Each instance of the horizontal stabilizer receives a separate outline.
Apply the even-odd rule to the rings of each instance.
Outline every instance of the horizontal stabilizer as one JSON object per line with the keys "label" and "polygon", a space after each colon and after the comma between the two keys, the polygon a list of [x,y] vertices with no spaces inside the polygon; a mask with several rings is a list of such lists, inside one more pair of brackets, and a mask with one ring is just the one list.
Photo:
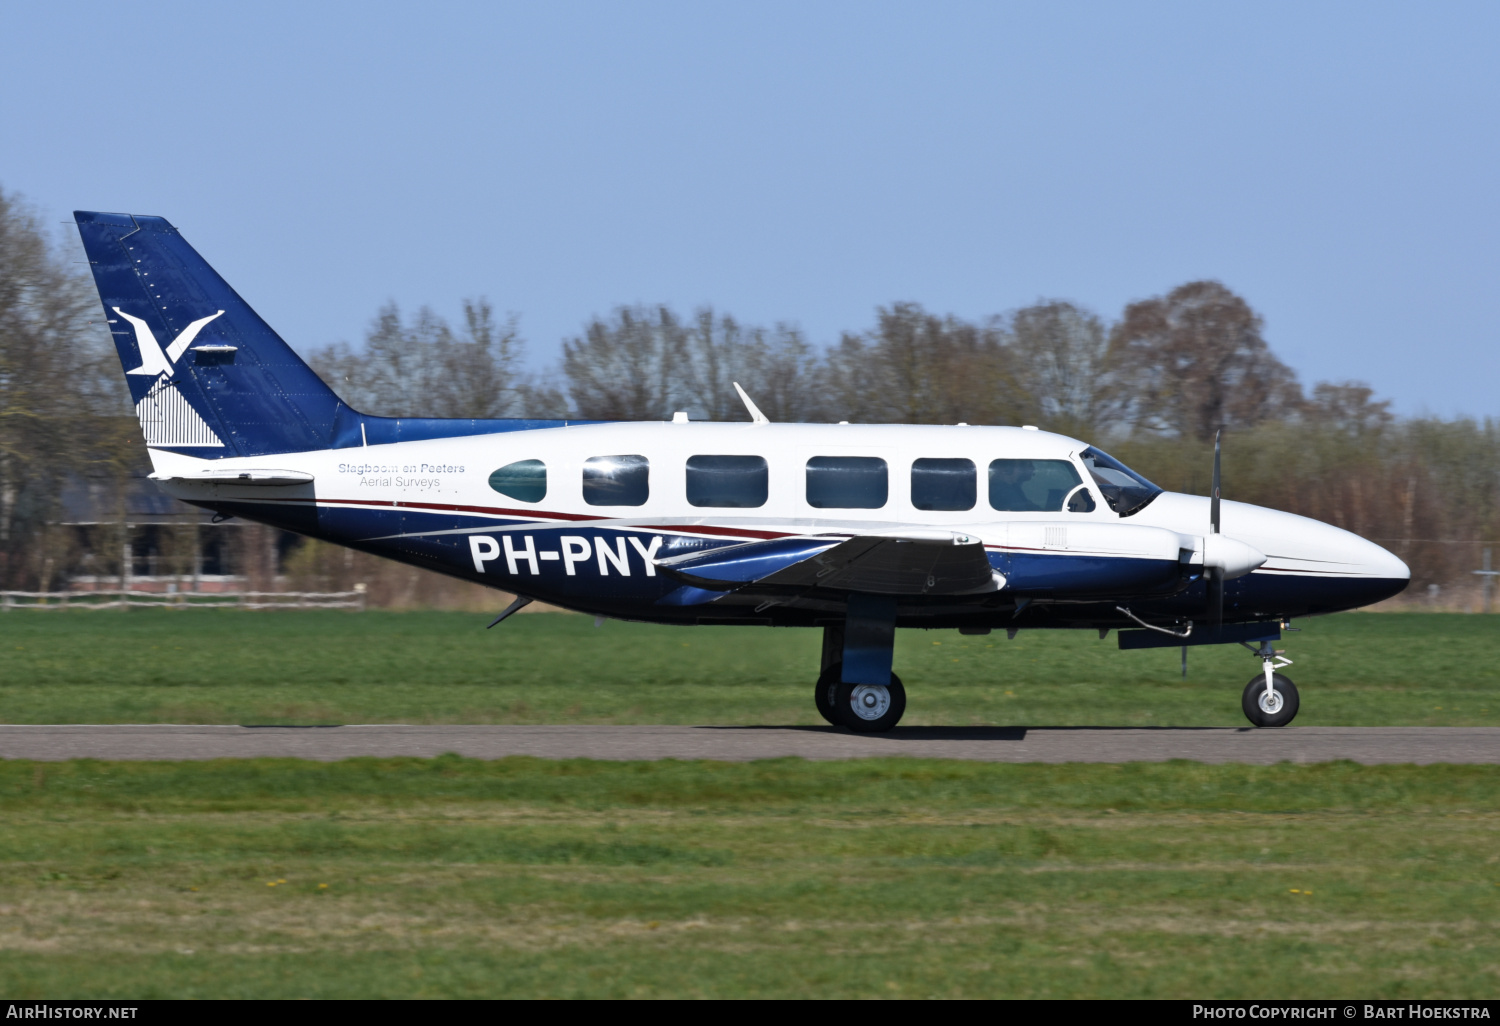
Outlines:
{"label": "horizontal stabilizer", "polygon": [[888,595],[950,595],[977,594],[998,590],[1003,584],[992,569],[985,548],[976,538],[945,532],[924,533],[905,536],[863,536],[841,539],[819,535],[758,541],[662,561],[657,565],[667,574],[697,588],[727,591],[753,585],[757,592],[817,588]]}
{"label": "horizontal stabilizer", "polygon": [[151,473],[148,478],[161,482],[172,482],[247,485],[289,485],[308,484],[314,482],[314,475],[299,471],[264,469],[243,470],[215,469],[186,474]]}

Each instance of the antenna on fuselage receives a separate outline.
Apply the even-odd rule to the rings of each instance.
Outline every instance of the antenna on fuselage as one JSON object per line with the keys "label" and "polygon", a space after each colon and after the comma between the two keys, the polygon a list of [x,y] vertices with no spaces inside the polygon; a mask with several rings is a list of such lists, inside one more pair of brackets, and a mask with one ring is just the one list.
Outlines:
{"label": "antenna on fuselage", "polygon": [[735,381],[733,385],[751,416],[753,423],[760,424],[768,424],[771,423],[750,398],[742,387]]}

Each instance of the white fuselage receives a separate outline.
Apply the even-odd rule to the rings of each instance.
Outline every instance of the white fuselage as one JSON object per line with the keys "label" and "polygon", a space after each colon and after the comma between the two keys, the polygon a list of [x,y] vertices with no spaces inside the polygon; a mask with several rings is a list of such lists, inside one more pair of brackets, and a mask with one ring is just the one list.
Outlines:
{"label": "white fuselage", "polygon": [[[382,514],[342,540],[377,549],[382,543],[443,533],[497,535],[579,525],[673,539],[679,552],[695,538],[706,544],[791,535],[884,534],[939,530],[976,536],[988,547],[1085,556],[1169,559],[1202,564],[1209,527],[1208,498],[1164,492],[1140,510],[1124,518],[1111,509],[1080,456],[1088,444],[1055,433],[1012,427],[631,422],[588,424],[257,457],[203,460],[153,449],[154,475],[176,497],[213,507],[229,505],[242,515],[296,505],[348,514]],[[1225,538],[1264,558],[1251,572],[1256,578],[1403,582],[1410,573],[1395,555],[1351,533],[1308,518],[1235,502],[1223,503],[1222,528]],[[998,460],[1067,460],[1089,493],[1088,511],[1016,511],[991,509],[985,485],[986,467]],[[765,502],[753,508],[712,508],[690,502],[685,469],[691,456],[761,456],[766,462]],[[808,460],[850,456],[879,458],[887,467],[888,494],[879,509],[818,508],[808,503]],[[912,463],[933,458],[973,461],[978,479],[974,507],[963,510],[918,509],[911,496]],[[620,456],[644,457],[649,464],[649,488],[641,505],[614,507],[587,502],[583,480],[586,460]],[[529,502],[498,492],[489,484],[492,472],[520,461],[539,461],[545,468],[545,494]],[[452,572],[514,590],[517,585],[504,560],[475,560],[476,548],[456,547]],[[301,484],[234,484],[223,479],[233,473],[311,475]],[[655,576],[651,563],[662,543],[627,546],[636,577]],[[576,544],[552,559],[574,579],[594,570]],[[522,560],[518,574],[549,569]],[[621,572],[600,556],[603,575]],[[583,589],[584,578],[564,583]],[[194,480],[211,472],[216,481]]]}

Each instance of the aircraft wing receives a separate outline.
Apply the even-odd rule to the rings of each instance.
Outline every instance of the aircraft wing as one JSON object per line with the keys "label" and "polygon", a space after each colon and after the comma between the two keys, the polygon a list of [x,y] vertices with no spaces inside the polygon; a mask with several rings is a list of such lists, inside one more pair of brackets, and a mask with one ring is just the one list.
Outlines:
{"label": "aircraft wing", "polygon": [[890,595],[963,595],[997,591],[1002,584],[993,570],[982,542],[971,536],[941,531],[847,537],[812,536],[752,542],[660,561],[657,568],[688,585],[712,591],[731,591],[753,586],[754,591],[790,591],[816,588]]}

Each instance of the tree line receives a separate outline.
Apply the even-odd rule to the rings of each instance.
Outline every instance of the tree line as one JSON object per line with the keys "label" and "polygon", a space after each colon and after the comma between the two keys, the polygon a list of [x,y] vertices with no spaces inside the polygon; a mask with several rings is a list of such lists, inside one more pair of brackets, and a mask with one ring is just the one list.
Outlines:
{"label": "tree line", "polygon": [[[1272,350],[1253,306],[1223,283],[1194,281],[1129,304],[1112,320],[1071,300],[1048,300],[976,320],[934,312],[912,301],[877,308],[870,324],[819,348],[791,322],[755,326],[708,306],[686,313],[666,306],[623,306],[587,321],[546,373],[529,370],[518,319],[481,298],[465,301],[456,324],[425,308],[406,314],[393,301],[377,311],[360,347],[341,342],[306,351],[309,362],[351,406],[366,413],[404,416],[665,419],[681,409],[697,420],[747,420],[732,383],[739,382],[772,420],[786,422],[1033,424],[1098,443],[1168,489],[1206,493],[1214,432],[1225,427],[1225,496],[1313,516],[1382,542],[1413,565],[1415,591],[1468,588],[1480,549],[1500,532],[1500,421],[1398,417],[1359,382],[1317,382],[1308,389]],[[80,558],[57,527],[68,482],[117,491],[145,466],[144,449],[91,281],[16,197],[0,192],[0,585],[35,588]],[[99,572],[107,572],[109,546],[99,545]]]}
{"label": "tree line", "polygon": [[517,317],[498,320],[488,300],[466,300],[457,327],[425,307],[408,317],[392,302],[376,313],[361,349],[343,342],[313,350],[308,359],[357,409],[394,415],[567,417],[633,420],[665,419],[679,409],[700,420],[749,419],[732,386],[738,381],[772,420],[791,422],[1034,424],[1084,437],[1154,436],[1206,440],[1221,426],[1237,430],[1304,415],[1322,403],[1322,385],[1309,398],[1263,339],[1261,319],[1243,299],[1218,282],[1200,280],[1130,305],[1114,324],[1072,301],[1052,300],[976,321],[934,313],[911,301],[878,308],[870,329],[844,333],[827,351],[817,351],[793,324],[751,325],[707,306],[685,315],[667,306],[625,306],[589,321],[579,335],[564,340],[558,368],[542,377],[525,371]]}

